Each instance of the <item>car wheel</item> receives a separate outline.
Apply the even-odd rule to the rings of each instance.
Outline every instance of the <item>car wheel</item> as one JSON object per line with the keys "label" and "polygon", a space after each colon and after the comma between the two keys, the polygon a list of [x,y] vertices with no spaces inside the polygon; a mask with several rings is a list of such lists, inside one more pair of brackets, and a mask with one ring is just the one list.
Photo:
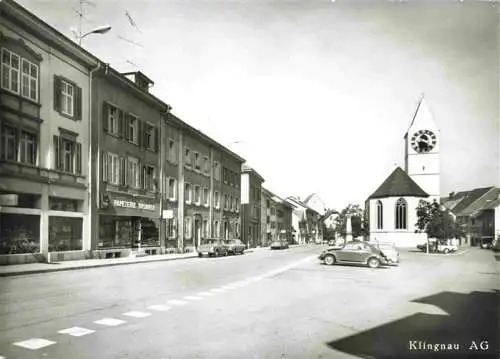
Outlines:
{"label": "car wheel", "polygon": [[380,265],[380,261],[376,258],[373,257],[369,259],[367,265],[371,268],[378,268]]}
{"label": "car wheel", "polygon": [[444,254],[447,254],[451,251],[447,248],[446,248],[443,250]]}
{"label": "car wheel", "polygon": [[336,260],[334,256],[332,255],[326,255],[324,258],[324,260],[325,264],[330,265],[331,265],[335,264]]}
{"label": "car wheel", "polygon": [[202,257],[202,253],[198,253],[198,256],[201,257]]}

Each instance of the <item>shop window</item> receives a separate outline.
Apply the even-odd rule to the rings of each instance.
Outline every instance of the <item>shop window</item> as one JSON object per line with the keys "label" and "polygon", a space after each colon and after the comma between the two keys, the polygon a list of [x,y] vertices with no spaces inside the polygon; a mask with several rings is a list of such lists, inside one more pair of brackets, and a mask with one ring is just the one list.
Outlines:
{"label": "shop window", "polygon": [[35,253],[40,253],[40,216],[36,215],[6,214],[2,213],[0,216],[0,254],[12,254]]}
{"label": "shop window", "polygon": [[167,225],[167,229],[166,231],[168,238],[175,238],[176,236],[176,219],[174,218],[170,218],[169,220],[168,218],[166,225]]}
{"label": "shop window", "polygon": [[158,246],[160,245],[159,241],[159,237],[158,228],[156,224],[153,220],[146,218],[141,218],[140,221],[141,221],[142,235],[141,242],[141,246]]}
{"label": "shop window", "polygon": [[79,212],[78,205],[78,200],[54,197],[49,197],[49,206],[50,210],[61,211]]}
{"label": "shop window", "polygon": [[49,251],[52,252],[63,251],[82,250],[82,231],[83,219],[81,218],[63,217],[49,216]]}

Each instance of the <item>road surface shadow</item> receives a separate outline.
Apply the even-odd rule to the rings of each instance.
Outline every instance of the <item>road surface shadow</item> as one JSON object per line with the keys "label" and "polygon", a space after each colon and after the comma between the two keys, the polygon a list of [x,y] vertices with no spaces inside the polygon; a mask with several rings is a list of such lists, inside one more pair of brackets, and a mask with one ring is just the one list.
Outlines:
{"label": "road surface shadow", "polygon": [[413,300],[413,302],[433,305],[440,308],[449,315],[418,313],[371,329],[357,334],[327,343],[330,348],[362,358],[393,359],[441,357],[452,358],[499,358],[499,291],[492,292],[473,292],[469,294],[450,292],[442,292],[438,294]]}

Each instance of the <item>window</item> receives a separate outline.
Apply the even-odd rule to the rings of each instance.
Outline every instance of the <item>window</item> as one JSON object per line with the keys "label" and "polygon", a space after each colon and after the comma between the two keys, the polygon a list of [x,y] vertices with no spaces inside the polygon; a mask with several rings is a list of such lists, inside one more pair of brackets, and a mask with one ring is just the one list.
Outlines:
{"label": "window", "polygon": [[138,144],[138,125],[139,121],[137,117],[131,114],[127,114],[126,127],[126,139],[131,142],[135,144]]}
{"label": "window", "polygon": [[30,99],[34,101],[38,101],[38,65],[34,64],[31,62],[23,58],[22,61],[22,96]]}
{"label": "window", "polygon": [[226,185],[228,182],[228,172],[227,168],[223,168],[223,180]]}
{"label": "window", "polygon": [[200,162],[200,157],[199,153],[195,152],[194,155],[194,166],[196,170],[200,170],[201,169]]}
{"label": "window", "polygon": [[203,168],[203,172],[208,175],[210,172],[209,159],[206,155],[205,157],[204,155],[202,164]]}
{"label": "window", "polygon": [[402,198],[401,198],[397,200],[395,209],[396,211],[396,229],[407,229],[407,206],[406,201]]}
{"label": "window", "polygon": [[144,171],[145,178],[144,183],[145,184],[144,188],[149,191],[154,191],[156,190],[155,181],[155,167],[150,165],[146,165]]}
{"label": "window", "polygon": [[21,62],[19,55],[16,54],[2,47],[2,79],[1,84],[3,88],[10,91],[15,93],[19,93],[20,62]]}
{"label": "window", "polygon": [[239,213],[240,209],[240,202],[239,198],[236,198],[236,212]]}
{"label": "window", "polygon": [[185,149],[185,153],[184,160],[186,166],[190,167],[192,165],[191,162],[191,156],[190,149],[186,147]]}
{"label": "window", "polygon": [[217,161],[214,162],[213,171],[213,175],[215,180],[220,180],[220,163]]}
{"label": "window", "polygon": [[228,198],[227,194],[223,194],[223,209],[226,210],[227,210],[228,206]]}
{"label": "window", "polygon": [[131,187],[138,188],[140,187],[140,171],[139,160],[136,158],[132,157],[128,157],[128,183]]}
{"label": "window", "polygon": [[203,202],[206,207],[208,207],[209,203],[209,192],[208,188],[203,188]]}
{"label": "window", "polygon": [[215,191],[214,194],[214,208],[219,209],[220,207],[220,196],[218,191]]}
{"label": "window", "polygon": [[20,162],[34,165],[36,164],[37,150],[37,135],[27,131],[21,131],[20,154]]}
{"label": "window", "polygon": [[119,185],[121,182],[121,177],[120,179],[122,163],[120,158],[117,154],[111,153],[107,153],[106,158],[104,163],[103,176],[103,180],[105,180],[112,184]]}
{"label": "window", "polygon": [[17,161],[18,146],[17,145],[18,141],[17,138],[17,129],[10,126],[4,125],[2,128],[2,159],[7,160],[13,161]]}
{"label": "window", "polygon": [[170,161],[172,163],[176,163],[175,143],[176,142],[172,139],[169,139],[168,142],[168,161]]}
{"label": "window", "polygon": [[191,190],[191,184],[186,182],[185,185],[184,191],[185,201],[187,203],[191,203],[191,195],[192,197]]}
{"label": "window", "polygon": [[173,178],[168,178],[167,181],[167,195],[168,199],[173,200],[177,199],[176,198],[176,180]]}
{"label": "window", "polygon": [[61,81],[61,112],[67,115],[72,116],[73,116],[73,109],[74,93],[74,89],[73,85],[65,81]]}
{"label": "window", "polygon": [[192,236],[192,220],[190,217],[186,217],[188,218],[185,218],[185,238],[191,238]]}
{"label": "window", "polygon": [[59,136],[54,136],[54,144],[55,165],[55,169],[69,173],[77,174],[81,174],[82,168],[82,162],[81,143],[77,143],[76,138],[70,138],[63,135]]}
{"label": "window", "polygon": [[201,204],[201,192],[200,187],[199,185],[195,185],[194,188],[194,201],[197,205]]}
{"label": "window", "polygon": [[377,202],[377,229],[383,229],[383,205],[381,201],[379,199]]}
{"label": "window", "polygon": [[234,204],[233,197],[231,194],[229,197],[229,208],[232,212],[234,208]]}
{"label": "window", "polygon": [[155,128],[152,124],[146,123],[144,128],[144,146],[149,149],[152,150],[156,150],[156,133]]}
{"label": "window", "polygon": [[169,238],[173,238],[176,237],[175,222],[175,218],[171,218],[167,220],[167,235]]}
{"label": "window", "polygon": [[118,127],[119,120],[118,115],[119,117],[119,109],[113,106],[109,105],[108,109],[107,124],[107,128],[110,133],[114,134],[118,134],[119,132],[119,125]]}

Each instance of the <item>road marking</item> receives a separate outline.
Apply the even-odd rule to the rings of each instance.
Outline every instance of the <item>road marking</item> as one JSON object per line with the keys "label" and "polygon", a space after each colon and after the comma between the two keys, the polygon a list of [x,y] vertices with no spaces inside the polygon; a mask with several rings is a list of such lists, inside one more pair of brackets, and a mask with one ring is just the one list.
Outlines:
{"label": "road marking", "polygon": [[221,289],[232,290],[236,289],[238,288],[230,285],[224,285],[226,286],[222,286]]}
{"label": "road marking", "polygon": [[204,298],[197,296],[187,296],[185,297],[184,298],[184,299],[189,300],[201,300]]}
{"label": "road marking", "polygon": [[152,305],[146,308],[157,311],[167,311],[171,309],[171,307],[170,306],[160,305]]}
{"label": "road marking", "polygon": [[196,295],[201,296],[213,296],[214,294],[215,293],[205,292],[201,292]]}
{"label": "road marking", "polygon": [[107,326],[117,326],[127,322],[122,320],[111,318],[103,318],[103,319],[96,321],[94,321],[94,323]]}
{"label": "road marking", "polygon": [[209,291],[216,293],[222,293],[227,292],[226,290],[222,289],[215,288],[217,289],[212,289]]}
{"label": "road marking", "polygon": [[28,340],[19,342],[13,343],[14,345],[28,349],[35,350],[51,345],[55,344],[57,342],[39,338],[33,338]]}
{"label": "road marking", "polygon": [[72,327],[59,331],[58,332],[58,333],[63,334],[67,334],[72,336],[79,337],[89,334],[93,333],[96,331],[80,327]]}
{"label": "road marking", "polygon": [[173,305],[181,306],[187,304],[187,302],[186,301],[178,300],[171,300],[167,302],[168,304]]}
{"label": "road marking", "polygon": [[151,315],[151,313],[144,312],[138,311],[129,311],[131,312],[123,313],[123,315],[131,317],[139,318],[143,318],[147,317]]}

